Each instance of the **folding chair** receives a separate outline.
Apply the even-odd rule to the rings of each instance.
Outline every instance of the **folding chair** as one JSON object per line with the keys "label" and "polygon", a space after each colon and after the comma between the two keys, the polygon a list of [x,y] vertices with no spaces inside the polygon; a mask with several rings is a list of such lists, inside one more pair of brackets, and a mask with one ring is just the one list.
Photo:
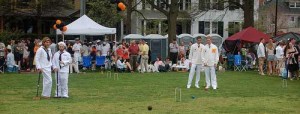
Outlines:
{"label": "folding chair", "polygon": [[92,65],[91,60],[92,59],[91,56],[83,56],[82,59],[83,62],[82,66],[86,68],[91,68]]}
{"label": "folding chair", "polygon": [[241,55],[235,55],[234,58],[234,71],[246,71],[246,65],[244,64],[242,64],[242,60]]}
{"label": "folding chair", "polygon": [[2,58],[1,56],[0,61],[0,74],[1,72],[4,73],[5,72],[5,68],[6,62],[4,57]]}
{"label": "folding chair", "polygon": [[96,56],[96,66],[100,66],[100,71],[102,67],[105,67],[105,56]]}

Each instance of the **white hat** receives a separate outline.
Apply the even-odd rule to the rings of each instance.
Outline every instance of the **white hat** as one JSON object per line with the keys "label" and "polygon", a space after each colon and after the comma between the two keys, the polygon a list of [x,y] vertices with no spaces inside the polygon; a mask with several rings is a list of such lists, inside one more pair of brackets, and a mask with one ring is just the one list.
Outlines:
{"label": "white hat", "polygon": [[103,42],[103,44],[107,44],[107,42]]}
{"label": "white hat", "polygon": [[96,42],[98,43],[102,40],[98,40]]}
{"label": "white hat", "polygon": [[63,42],[59,42],[58,45],[64,45],[62,46],[66,47],[66,44]]}
{"label": "white hat", "polygon": [[9,46],[8,44],[7,49],[11,49],[10,50],[12,49],[10,44]]}

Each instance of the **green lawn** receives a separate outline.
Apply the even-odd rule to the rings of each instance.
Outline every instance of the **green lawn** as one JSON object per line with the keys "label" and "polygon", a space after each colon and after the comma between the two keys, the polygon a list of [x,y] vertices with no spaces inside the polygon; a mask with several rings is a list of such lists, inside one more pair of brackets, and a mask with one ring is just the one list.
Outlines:
{"label": "green lawn", "polygon": [[[296,80],[292,81],[288,81],[288,87],[283,89],[281,78],[275,77],[259,76],[257,72],[226,72],[218,73],[218,85],[219,89],[215,91],[214,90],[204,91],[204,76],[202,72],[201,77],[201,89],[196,89],[193,85],[191,89],[186,89],[186,86],[188,73],[149,73],[141,74],[137,73],[131,74],[127,73],[119,74],[119,80],[113,80],[113,78],[107,78],[105,74],[96,73],[76,74],[69,75],[69,94],[70,98],[66,99],[53,99],[36,101],[31,99],[35,96],[36,86],[37,74],[0,74],[0,114],[28,114],[26,113],[35,114],[49,113],[54,114],[72,114],[76,113],[95,114],[106,114],[110,113],[121,114],[141,114],[145,113],[164,114],[172,114],[176,113],[185,114],[222,113],[234,113],[238,114],[245,113],[267,113],[271,114],[278,113],[291,113],[300,114],[300,81]],[[174,95],[174,90],[177,86],[182,88],[182,102],[175,102]],[[154,110],[148,111],[147,106],[152,106]],[[192,95],[197,98],[192,99]],[[54,91],[55,86],[52,87]]]}

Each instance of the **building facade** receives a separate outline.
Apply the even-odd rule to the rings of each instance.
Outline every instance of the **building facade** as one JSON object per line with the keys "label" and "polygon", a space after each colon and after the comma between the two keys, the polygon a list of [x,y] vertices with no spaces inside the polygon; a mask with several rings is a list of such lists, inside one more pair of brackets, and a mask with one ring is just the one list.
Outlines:
{"label": "building facade", "polygon": [[[277,20],[277,33],[295,32],[300,33],[300,0],[278,0]],[[259,12],[260,16],[259,20],[262,20],[266,31],[267,33],[274,34],[275,30],[275,24],[276,4],[276,0],[261,0],[262,4],[260,9]],[[265,19],[263,18],[266,17]]]}
{"label": "building facade", "polygon": [[[244,17],[243,10],[236,6],[227,2],[223,3],[224,0],[179,0],[179,15],[177,19],[177,34],[187,33],[192,35],[197,33],[208,34],[215,33],[225,38],[241,30],[242,28],[242,24]],[[167,20],[166,16],[155,9],[151,7],[151,5],[143,1],[137,0],[136,3],[139,3],[136,9],[144,15],[137,13],[132,14],[132,22],[131,26],[132,26],[131,32],[133,33],[145,35],[148,34],[160,34],[164,35],[167,34]],[[259,6],[259,0],[254,0],[254,9],[255,21],[258,17],[257,10]],[[161,3],[163,7],[163,3],[159,0],[156,0],[155,4]],[[242,3],[243,0],[231,0],[233,1]],[[167,11],[169,8],[164,7]],[[170,3],[170,0],[166,1]]]}

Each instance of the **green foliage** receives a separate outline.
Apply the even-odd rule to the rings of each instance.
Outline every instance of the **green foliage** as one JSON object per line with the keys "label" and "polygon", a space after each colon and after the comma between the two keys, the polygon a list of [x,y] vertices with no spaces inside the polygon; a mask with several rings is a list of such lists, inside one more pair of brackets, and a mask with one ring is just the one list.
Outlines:
{"label": "green foliage", "polygon": [[122,16],[118,13],[116,8],[117,8],[116,4],[111,4],[109,0],[91,0],[87,2],[87,15],[93,19],[93,20],[102,25],[109,27],[115,27],[116,24],[121,21]]}

